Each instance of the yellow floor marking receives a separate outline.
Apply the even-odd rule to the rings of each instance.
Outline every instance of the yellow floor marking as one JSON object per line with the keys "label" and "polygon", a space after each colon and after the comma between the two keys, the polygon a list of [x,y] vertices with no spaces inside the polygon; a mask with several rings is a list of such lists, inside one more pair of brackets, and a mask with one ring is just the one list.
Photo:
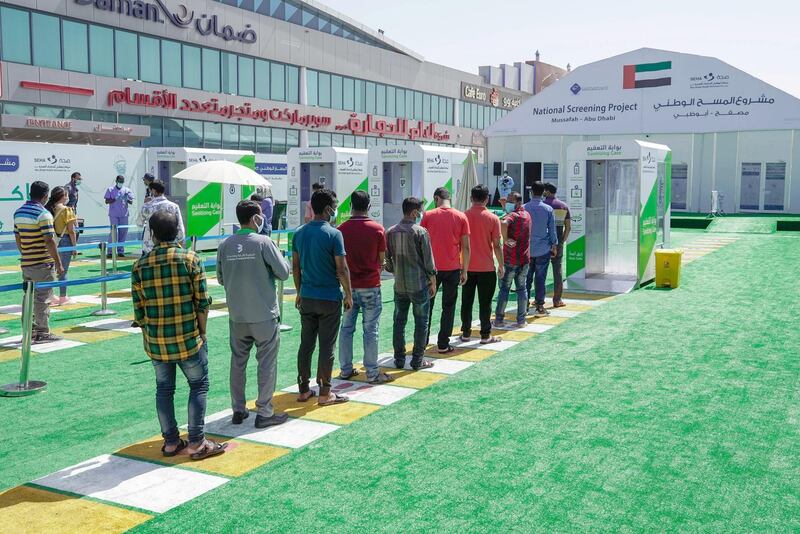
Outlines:
{"label": "yellow floor marking", "polygon": [[0,362],[9,361],[19,359],[21,355],[21,351],[19,349],[0,347]]}
{"label": "yellow floor marking", "polygon": [[82,534],[119,533],[124,532],[152,518],[153,516],[139,512],[36,488],[24,486],[18,486],[0,494],[0,522],[9,532],[39,534],[45,532],[49,534],[82,532]]}
{"label": "yellow floor marking", "polygon": [[[419,372],[401,369],[386,367],[381,367],[380,371],[392,376],[395,380],[389,385],[421,389],[427,387],[446,378],[449,375],[431,372]],[[352,381],[366,382],[366,370],[362,365],[357,369],[361,372],[358,376],[348,379]]]}
{"label": "yellow floor marking", "polygon": [[515,331],[501,330],[492,330],[491,334],[495,336],[499,336],[505,341],[512,341],[521,342],[526,340],[536,335],[535,333]]}
{"label": "yellow floor marking", "polygon": [[557,325],[566,322],[570,318],[562,317],[530,317],[527,322],[530,324],[538,324]]}
{"label": "yellow floor marking", "polygon": [[1,313],[0,314],[0,321],[7,321],[14,320],[21,321],[21,317],[16,315]]}
{"label": "yellow floor marking", "polygon": [[119,291],[115,291],[107,293],[107,296],[113,298],[131,298],[131,291],[129,290],[117,290]]}
{"label": "yellow floor marking", "polygon": [[[173,457],[164,457],[161,451],[163,440],[160,436],[156,436],[117,451],[120,455],[172,465],[178,465],[188,468],[234,477],[240,476],[271,461],[289,453],[290,449],[242,441],[227,437],[207,435],[208,438],[221,443],[227,443],[226,453],[200,461],[192,461],[186,452]],[[187,435],[182,437],[187,440]]]}
{"label": "yellow floor marking", "polygon": [[566,301],[567,306],[559,309],[564,309],[570,311],[587,311],[591,310],[595,308],[595,306],[576,304],[571,303],[568,301]]}
{"label": "yellow floor marking", "polygon": [[[304,403],[297,402],[297,393],[278,392],[273,397],[273,407],[277,413],[286,412],[290,416],[341,425],[349,424],[378,410],[381,406],[350,401],[342,404],[329,406],[318,406],[316,396]],[[252,410],[256,410],[255,405],[253,401],[247,405]]]}
{"label": "yellow floor marking", "polygon": [[472,362],[478,362],[498,354],[500,352],[482,349],[457,349],[450,353],[446,354],[439,354],[434,348],[432,351],[426,352],[426,356],[444,359],[449,359]]}
{"label": "yellow floor marking", "polygon": [[59,306],[58,309],[69,311],[90,307],[94,307],[95,305],[89,303],[85,303],[75,302],[75,303]]}
{"label": "yellow floor marking", "polygon": [[19,266],[13,265],[8,265],[4,266],[0,266],[0,271],[19,272],[21,272],[21,268]]}
{"label": "yellow floor marking", "polygon": [[[613,297],[605,295],[600,295],[588,293],[577,293],[565,292],[562,294],[562,298],[567,299],[592,300],[607,300]],[[550,293],[547,297],[551,297]]]}
{"label": "yellow floor marking", "polygon": [[54,329],[54,333],[71,340],[79,341],[85,343],[91,343],[104,341],[130,335],[126,332],[121,332],[83,327],[78,325]]}

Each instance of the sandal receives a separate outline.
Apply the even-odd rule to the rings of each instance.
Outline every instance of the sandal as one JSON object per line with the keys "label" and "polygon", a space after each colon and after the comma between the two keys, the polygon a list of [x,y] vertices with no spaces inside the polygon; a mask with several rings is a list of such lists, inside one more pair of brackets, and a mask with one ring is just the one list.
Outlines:
{"label": "sandal", "polygon": [[[297,399],[297,402],[306,402],[316,396],[316,392],[312,390],[310,390],[304,394],[300,394]],[[306,394],[309,395],[305,398],[300,398]]]}
{"label": "sandal", "polygon": [[162,446],[161,451],[164,457],[173,457],[177,455],[188,446],[188,442],[182,439],[180,439],[178,444],[176,448],[172,451],[166,451],[167,444],[166,443]]}
{"label": "sandal", "polygon": [[471,341],[471,337],[469,336],[460,335],[459,337],[459,341],[466,343],[470,342]]}
{"label": "sandal", "polygon": [[448,345],[448,347],[443,349],[441,348],[437,348],[438,353],[441,354],[447,354],[451,353],[455,351],[455,349],[452,345]]}
{"label": "sandal", "polygon": [[498,336],[491,336],[488,338],[482,339],[480,340],[480,344],[482,345],[500,342],[502,341],[502,338]]}
{"label": "sandal", "polygon": [[384,372],[381,372],[373,379],[369,381],[369,384],[382,384],[394,381],[393,377]]}
{"label": "sandal", "polygon": [[349,398],[345,396],[333,393],[333,399],[326,402],[318,402],[318,406],[328,406],[345,403],[349,401]]}
{"label": "sandal", "polygon": [[353,377],[358,376],[360,374],[359,370],[354,368],[350,373],[348,373],[340,372],[337,378],[341,380],[348,380]]}
{"label": "sandal", "polygon": [[423,369],[428,369],[434,367],[434,363],[429,360],[424,360],[424,359],[417,363],[412,361],[411,366],[414,371],[417,371]]}
{"label": "sandal", "polygon": [[200,449],[189,455],[192,460],[201,460],[224,453],[227,447],[227,443],[222,444],[209,440],[204,440],[204,441]]}

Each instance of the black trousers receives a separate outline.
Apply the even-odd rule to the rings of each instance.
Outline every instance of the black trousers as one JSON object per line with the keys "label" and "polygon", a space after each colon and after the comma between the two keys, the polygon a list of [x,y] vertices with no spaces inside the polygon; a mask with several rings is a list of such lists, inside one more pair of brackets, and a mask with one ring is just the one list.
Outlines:
{"label": "black trousers", "polygon": [[478,295],[479,306],[480,334],[482,339],[490,338],[491,332],[492,301],[497,283],[497,277],[495,271],[489,272],[468,272],[468,278],[462,289],[461,311],[462,331],[463,336],[470,338],[473,313],[473,307],[476,290]]}
{"label": "black trousers", "polygon": [[319,353],[316,380],[320,389],[319,396],[326,396],[330,392],[332,371],[334,363],[334,350],[337,340],[340,327],[342,311],[342,302],[306,298],[302,298],[300,306],[301,326],[301,338],[297,356],[299,393],[309,392],[309,386],[313,353],[319,339]]}
{"label": "black trousers", "polygon": [[[436,276],[437,293],[440,286],[442,287],[442,311],[440,324],[440,328],[437,341],[438,348],[443,349],[447,348],[450,343],[450,335],[452,337],[455,314],[455,310],[458,294],[458,289],[460,281],[460,270],[455,270],[451,271],[439,271]],[[428,331],[430,336],[433,311],[436,296],[435,294],[430,303],[428,326]]]}

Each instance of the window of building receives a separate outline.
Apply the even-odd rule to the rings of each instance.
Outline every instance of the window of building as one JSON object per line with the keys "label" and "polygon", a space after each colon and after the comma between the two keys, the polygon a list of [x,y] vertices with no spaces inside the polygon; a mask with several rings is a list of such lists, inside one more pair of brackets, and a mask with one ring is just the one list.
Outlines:
{"label": "window of building", "polygon": [[286,102],[297,104],[299,101],[299,68],[294,66],[286,65]]}
{"label": "window of building", "polygon": [[398,88],[396,90],[396,116],[402,118],[406,117],[406,108],[405,95],[406,91],[404,89]]}
{"label": "window of building", "polygon": [[203,121],[184,120],[184,134],[185,146],[190,147],[203,147]]}
{"label": "window of building", "polygon": [[437,122],[439,114],[439,97],[433,96],[430,103],[430,122]]}
{"label": "window of building", "polygon": [[242,57],[238,57],[238,93],[243,96],[254,97],[254,61],[252,58]]}
{"label": "window of building", "polygon": [[423,94],[422,101],[422,120],[427,121],[431,121],[431,98],[429,94]]}
{"label": "window of building", "polygon": [[302,13],[299,7],[295,6],[290,2],[285,2],[284,20],[291,23],[301,25],[302,23]]}
{"label": "window of building", "polygon": [[183,86],[188,88],[201,89],[201,48],[183,44],[182,49],[183,75]]}
{"label": "window of building", "polygon": [[204,48],[201,50],[202,62],[202,88],[207,91],[216,92],[220,92],[221,85],[220,62],[220,51]]}
{"label": "window of building", "polygon": [[239,148],[242,150],[247,150],[256,151],[256,138],[255,127],[253,126],[239,125]]}
{"label": "window of building", "polygon": [[239,149],[239,132],[238,125],[223,123],[222,126],[222,147],[226,149]]}
{"label": "window of building", "polygon": [[163,121],[163,134],[164,146],[179,147],[184,146],[184,141],[183,136],[184,130],[183,125],[183,121],[174,119],[164,118]]}
{"label": "window of building", "polygon": [[274,100],[285,100],[285,69],[284,65],[276,63],[271,63],[270,83],[271,89],[270,94],[270,98]]}
{"label": "window of building", "polygon": [[366,137],[361,136],[357,136],[356,139],[356,147],[361,149],[365,149],[366,147]]}
{"label": "window of building", "polygon": [[282,0],[270,0],[267,3],[267,0],[263,0],[263,5],[269,4],[269,15],[275,18],[283,20],[285,12],[285,2]]}
{"label": "window of building", "polygon": [[89,68],[88,37],[88,28],[86,24],[64,20],[62,23],[62,37],[63,65],[64,69],[74,71],[87,73]]}
{"label": "window of building", "polygon": [[138,36],[134,33],[115,30],[115,48],[116,76],[120,78],[131,79],[138,79]]}
{"label": "window of building", "polygon": [[343,77],[336,75],[331,75],[331,107],[334,109],[343,109]]}
{"label": "window of building", "polygon": [[447,113],[447,108],[451,99],[444,97],[439,97],[439,115],[438,122],[442,124],[448,124]]}
{"label": "window of building", "polygon": [[160,41],[157,39],[143,36],[139,36],[140,79],[143,81],[157,83],[161,83],[161,64]]}
{"label": "window of building", "polygon": [[366,84],[366,99],[365,103],[366,109],[366,113],[376,113],[376,83],[367,81]]}
{"label": "window of building", "polygon": [[142,117],[142,124],[150,127],[150,137],[142,142],[142,147],[164,146],[163,137],[163,121],[161,117],[148,116],[150,117]]}
{"label": "window of building", "polygon": [[102,76],[114,76],[114,32],[109,28],[91,25],[89,29],[90,59],[90,73]]}
{"label": "window of building", "polygon": [[396,88],[392,86],[386,86],[386,116],[393,117],[397,116],[396,107]]}
{"label": "window of building", "polygon": [[33,12],[32,17],[33,43],[33,63],[38,66],[56,69],[61,69],[61,45],[60,20],[56,17]]}
{"label": "window of building", "polygon": [[379,115],[386,115],[386,86],[382,84],[376,84],[376,103],[375,112]]}
{"label": "window of building", "polygon": [[414,91],[414,119],[421,120],[423,119],[423,102],[422,93],[418,92],[419,91]]}
{"label": "window of building", "polygon": [[238,94],[238,81],[237,56],[229,53],[222,53],[222,92],[229,94]]}
{"label": "window of building", "polygon": [[269,99],[270,84],[270,66],[269,62],[261,60],[255,60],[255,96],[258,98]]}
{"label": "window of building", "polygon": [[319,101],[318,98],[318,77],[319,75],[317,71],[309,69],[308,68],[306,73],[307,93],[307,105],[312,106],[317,106]]}
{"label": "window of building", "polygon": [[331,108],[331,78],[330,74],[324,73],[319,73],[318,78],[318,88],[319,107]]}
{"label": "window of building", "polygon": [[299,141],[299,130],[286,130],[286,149],[295,147],[299,147],[300,142]]}
{"label": "window of building", "polygon": [[222,144],[222,129],[220,123],[205,122],[203,126],[203,132],[204,148],[221,148]]}
{"label": "window of building", "polygon": [[2,45],[2,59],[8,61],[31,64],[30,35],[30,28],[29,13],[21,10],[5,7],[0,8],[0,41]]}
{"label": "window of building", "polygon": [[308,135],[308,146],[311,147],[318,147],[319,145],[319,133],[317,132],[309,132]]}
{"label": "window of building", "polygon": [[181,44],[173,41],[169,41],[163,40],[161,44],[162,83],[166,85],[178,87],[182,87],[182,67]]}
{"label": "window of building", "polygon": [[260,153],[271,153],[271,129],[266,127],[257,127],[256,132],[256,151]]}
{"label": "window of building", "polygon": [[331,146],[332,141],[331,139],[331,135],[333,134],[328,133],[320,132],[319,137],[319,146],[322,147],[327,147]]}
{"label": "window of building", "polygon": [[414,119],[414,91],[407,89],[405,92],[405,112],[404,117],[408,119]]}
{"label": "window of building", "polygon": [[364,95],[365,91],[365,82],[362,80],[355,80],[354,102],[355,106],[355,111],[363,113],[365,110],[365,99]]}
{"label": "window of building", "polygon": [[343,78],[343,109],[350,111],[355,111],[355,80],[351,78]]}
{"label": "window of building", "polygon": [[271,153],[277,153],[282,154],[287,151],[286,144],[286,130],[272,128],[272,142]]}

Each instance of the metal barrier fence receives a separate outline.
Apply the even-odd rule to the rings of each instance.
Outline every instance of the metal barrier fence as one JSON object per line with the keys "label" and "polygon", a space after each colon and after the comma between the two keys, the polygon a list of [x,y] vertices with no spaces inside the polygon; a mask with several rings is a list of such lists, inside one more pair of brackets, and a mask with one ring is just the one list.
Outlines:
{"label": "metal barrier fence", "polygon": [[[124,245],[142,244],[142,241],[127,241],[122,243],[111,242],[90,243],[68,247],[61,247],[56,250],[60,252],[84,250],[100,248],[101,273],[100,277],[67,281],[40,282],[26,281],[17,284],[1,285],[0,292],[23,290],[22,319],[22,332],[19,381],[0,386],[0,396],[16,397],[34,394],[47,388],[46,382],[29,379],[29,371],[33,333],[33,302],[36,289],[48,289],[100,283],[100,309],[91,313],[96,316],[115,315],[115,311],[108,308],[107,283],[130,278],[131,272],[116,273],[116,254],[112,252],[113,273],[108,275],[107,264],[107,252],[110,246],[116,252],[116,247]],[[284,283],[279,279],[277,290],[279,306],[279,313],[281,318],[280,331],[292,330],[291,326],[283,324],[283,303]],[[197,241],[214,240],[223,240],[231,236],[225,234],[216,236],[189,236],[190,250],[196,250]],[[203,262],[204,268],[216,266],[216,258],[211,258]],[[277,230],[272,233],[278,235],[278,244],[282,234],[290,234],[295,230]],[[0,252],[0,256],[20,256],[18,251]],[[291,251],[281,251],[284,257],[291,258]]]}

